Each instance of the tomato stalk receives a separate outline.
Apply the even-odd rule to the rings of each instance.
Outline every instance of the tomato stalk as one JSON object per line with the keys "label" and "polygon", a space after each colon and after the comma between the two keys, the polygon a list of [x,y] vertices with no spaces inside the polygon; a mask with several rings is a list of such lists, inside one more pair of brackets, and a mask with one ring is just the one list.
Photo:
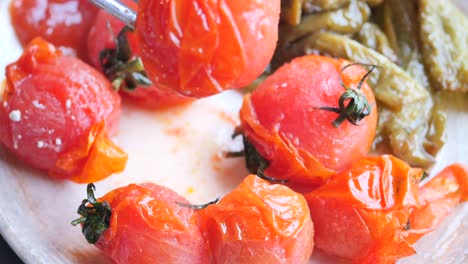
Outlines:
{"label": "tomato stalk", "polygon": [[269,163],[266,159],[262,157],[256,149],[242,132],[242,128],[239,126],[235,128],[232,136],[232,140],[239,136],[242,136],[244,148],[244,150],[240,151],[231,151],[225,152],[225,157],[244,157],[245,159],[246,166],[250,173],[255,174],[259,177],[270,182],[277,183],[285,183],[289,180],[284,179],[280,179],[274,178],[268,176],[263,172],[269,167]]}
{"label": "tomato stalk", "polygon": [[[110,79],[115,90],[122,88],[129,90],[133,90],[140,86],[141,87],[150,86],[151,82],[147,77],[141,58],[137,56],[133,56],[128,39],[126,34],[133,31],[130,27],[126,26],[121,30],[115,39],[116,45],[116,49],[105,49],[101,51],[99,60],[104,72],[108,79]],[[112,31],[112,30],[109,25],[109,30]]]}
{"label": "tomato stalk", "polygon": [[102,233],[108,229],[110,224],[110,220],[112,213],[111,207],[106,201],[102,202],[97,201],[94,195],[95,188],[94,184],[91,183],[87,185],[87,199],[84,199],[76,212],[83,217],[81,217],[71,222],[72,225],[75,226],[82,223],[82,232],[89,244],[95,244],[98,240]]}
{"label": "tomato stalk", "polygon": [[178,202],[176,201],[175,203],[180,206],[190,208],[196,210],[200,210],[205,208],[209,206],[210,205],[218,203],[218,202],[220,199],[220,197],[219,197],[214,200],[204,204],[196,205],[189,204],[185,203]]}
{"label": "tomato stalk", "polygon": [[[359,63],[352,63],[345,66],[341,69],[339,79],[341,86],[345,88],[345,92],[340,96],[339,101],[339,107],[320,107],[317,109],[324,110],[334,112],[340,114],[332,123],[333,126],[337,128],[346,120],[355,125],[359,125],[359,122],[369,115],[372,110],[372,105],[370,105],[366,96],[361,90],[362,85],[366,79],[372,72],[375,68],[381,66]],[[342,74],[347,68],[356,65],[361,65],[371,67],[371,69],[362,77],[357,86],[355,90],[345,85],[342,79]]]}

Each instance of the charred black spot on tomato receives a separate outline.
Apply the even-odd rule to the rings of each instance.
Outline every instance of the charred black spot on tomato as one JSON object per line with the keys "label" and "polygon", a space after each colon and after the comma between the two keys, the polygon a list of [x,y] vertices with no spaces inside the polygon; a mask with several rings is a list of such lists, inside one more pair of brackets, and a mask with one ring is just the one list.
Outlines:
{"label": "charred black spot on tomato", "polygon": [[[372,111],[372,105],[369,103],[367,98],[361,89],[362,86],[367,77],[371,74],[374,69],[381,66],[359,63],[352,63],[343,67],[340,72],[339,80],[341,85],[345,88],[345,92],[340,96],[338,103],[340,107],[318,107],[318,109],[323,110],[334,112],[340,115],[332,122],[332,125],[337,128],[346,120],[354,125],[359,125],[359,122],[369,115]],[[342,79],[342,74],[347,68],[356,65],[367,66],[372,68],[361,78],[355,90],[345,85]]]}
{"label": "charred black spot on tomato", "polygon": [[205,208],[209,206],[210,205],[218,203],[218,202],[220,199],[219,197],[214,200],[204,204],[196,205],[189,204],[185,203],[178,202],[176,201],[175,203],[180,206],[190,208],[196,210],[200,210]]}
{"label": "charred black spot on tomato", "polygon": [[72,225],[75,226],[82,223],[82,232],[89,244],[95,244],[98,240],[102,233],[108,229],[110,224],[110,220],[112,213],[109,203],[105,202],[99,202],[95,199],[94,192],[95,188],[94,184],[90,183],[87,187],[87,199],[84,199],[78,209],[77,212],[81,217],[71,222]]}
{"label": "charred black spot on tomato", "polygon": [[411,224],[409,219],[408,219],[406,224],[405,225],[403,229],[406,231],[410,230],[411,228]]}
{"label": "charred black spot on tomato", "polygon": [[116,43],[116,49],[105,49],[100,52],[99,60],[106,77],[112,81],[112,85],[115,90],[118,90],[122,88],[128,90],[134,90],[139,86],[143,87],[151,85],[151,81],[147,77],[141,58],[137,56],[133,56],[127,36],[127,33],[133,30],[127,26],[122,28],[118,35],[115,39]]}
{"label": "charred black spot on tomato", "polygon": [[279,179],[270,177],[264,174],[264,171],[269,167],[269,161],[262,157],[261,155],[242,132],[242,128],[240,126],[236,127],[232,136],[233,139],[239,136],[242,136],[244,148],[244,150],[235,152],[226,152],[225,155],[227,157],[239,157],[244,156],[247,168],[250,173],[255,174],[259,177],[270,182],[277,183],[285,183],[289,181],[286,179]]}

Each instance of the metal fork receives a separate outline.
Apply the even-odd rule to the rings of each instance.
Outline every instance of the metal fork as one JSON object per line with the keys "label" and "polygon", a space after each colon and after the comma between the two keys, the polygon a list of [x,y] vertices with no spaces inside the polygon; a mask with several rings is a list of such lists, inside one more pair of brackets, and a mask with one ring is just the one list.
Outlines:
{"label": "metal fork", "polygon": [[90,2],[99,7],[105,10],[109,13],[129,26],[133,28],[134,28],[136,19],[136,12],[128,7],[117,0],[89,0]]}

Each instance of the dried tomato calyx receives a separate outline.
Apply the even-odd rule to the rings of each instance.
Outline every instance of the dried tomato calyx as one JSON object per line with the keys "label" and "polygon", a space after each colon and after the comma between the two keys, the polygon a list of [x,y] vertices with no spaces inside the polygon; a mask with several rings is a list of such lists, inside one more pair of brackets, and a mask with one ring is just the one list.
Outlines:
{"label": "dried tomato calyx", "polygon": [[109,203],[105,202],[99,202],[95,199],[94,192],[95,188],[94,184],[91,183],[87,185],[87,199],[84,199],[76,212],[83,217],[81,217],[71,222],[72,225],[75,226],[82,223],[82,232],[89,244],[95,244],[98,240],[102,233],[109,228],[112,211]]}
{"label": "dried tomato calyx", "polygon": [[142,62],[140,57],[136,56],[133,56],[126,34],[133,31],[129,26],[124,26],[115,39],[116,43],[116,49],[105,49],[100,52],[99,60],[106,77],[112,81],[112,85],[115,90],[118,90],[122,88],[128,90],[133,90],[139,86],[143,87],[151,85],[151,82],[147,76]]}
{"label": "dried tomato calyx", "polygon": [[219,197],[214,200],[204,204],[196,205],[189,204],[185,203],[178,202],[176,201],[175,203],[180,206],[190,208],[196,210],[200,210],[205,208],[209,206],[210,205],[218,203],[218,202],[220,199]]}
{"label": "dried tomato calyx", "polygon": [[[345,88],[345,92],[340,96],[338,103],[339,103],[339,107],[319,107],[318,109],[334,112],[339,114],[337,118],[332,122],[332,125],[337,128],[346,120],[355,125],[359,125],[359,122],[369,115],[372,110],[372,105],[370,105],[367,98],[361,89],[362,86],[367,77],[370,75],[375,68],[381,66],[358,63],[352,63],[345,66],[341,69],[340,74],[339,80],[341,85]],[[367,66],[372,68],[361,78],[355,90],[346,86],[343,81],[341,77],[343,73],[347,68],[356,65]]]}
{"label": "dried tomato calyx", "polygon": [[233,139],[238,136],[242,136],[244,148],[244,150],[235,152],[226,152],[225,155],[227,157],[239,157],[244,156],[247,169],[250,173],[255,174],[259,177],[270,182],[277,183],[285,183],[289,180],[285,179],[279,179],[270,177],[264,174],[264,171],[269,167],[269,162],[264,158],[261,155],[256,149],[250,142],[247,138],[242,131],[242,129],[239,125],[238,127],[236,127],[232,136]]}

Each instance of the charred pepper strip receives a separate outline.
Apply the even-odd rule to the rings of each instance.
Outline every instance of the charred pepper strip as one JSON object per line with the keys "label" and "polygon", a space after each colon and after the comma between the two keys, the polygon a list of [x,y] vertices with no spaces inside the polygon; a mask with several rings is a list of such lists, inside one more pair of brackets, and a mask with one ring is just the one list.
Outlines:
{"label": "charred pepper strip", "polygon": [[381,23],[386,35],[387,35],[393,50],[397,53],[401,67],[424,87],[430,91],[430,87],[428,79],[426,75],[419,46],[419,37],[416,6],[414,1],[398,0],[386,0],[381,8]]}
{"label": "charred pepper strip", "polygon": [[420,33],[424,63],[428,70],[431,82],[438,90],[444,90],[468,92],[468,20],[464,14],[455,7],[451,1],[420,0],[419,9],[419,17],[421,24]]}
{"label": "charred pepper strip", "polygon": [[393,62],[397,64],[399,60],[397,55],[391,46],[387,36],[377,25],[371,22],[365,22],[360,31],[355,34],[354,39],[367,47],[377,51],[385,56]]}
{"label": "charred pepper strip", "polygon": [[339,33],[346,34],[351,34],[360,30],[363,23],[367,21],[370,15],[370,10],[367,4],[356,0],[352,0],[348,5],[340,9],[333,11],[322,13],[313,14],[303,17],[301,22],[298,26],[280,25],[279,32],[279,47],[286,48],[299,39],[311,33],[321,30],[328,30]]}

